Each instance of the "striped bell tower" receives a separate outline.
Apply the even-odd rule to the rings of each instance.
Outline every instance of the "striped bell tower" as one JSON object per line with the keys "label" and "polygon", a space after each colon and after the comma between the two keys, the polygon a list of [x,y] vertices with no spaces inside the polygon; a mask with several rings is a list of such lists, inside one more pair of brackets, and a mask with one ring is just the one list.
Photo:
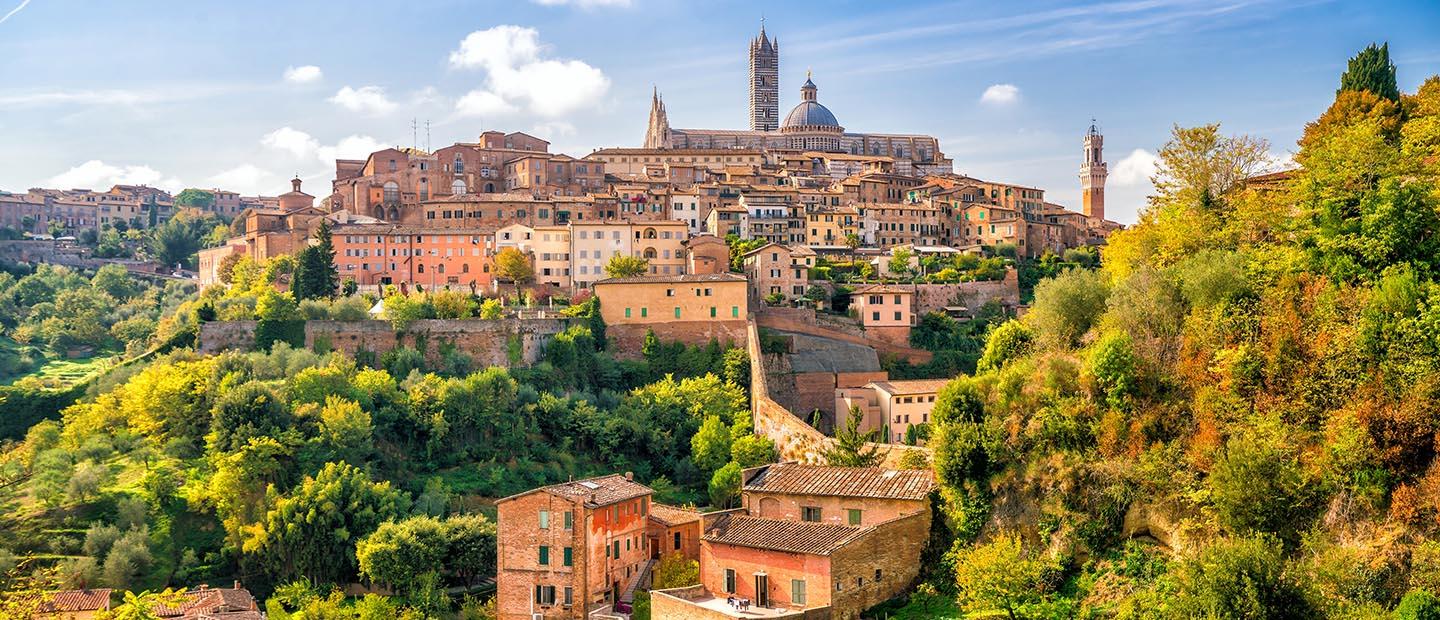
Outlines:
{"label": "striped bell tower", "polygon": [[749,49],[749,95],[750,129],[758,131],[775,131],[778,127],[779,121],[778,38],[767,37],[762,17],[759,35],[751,41]]}

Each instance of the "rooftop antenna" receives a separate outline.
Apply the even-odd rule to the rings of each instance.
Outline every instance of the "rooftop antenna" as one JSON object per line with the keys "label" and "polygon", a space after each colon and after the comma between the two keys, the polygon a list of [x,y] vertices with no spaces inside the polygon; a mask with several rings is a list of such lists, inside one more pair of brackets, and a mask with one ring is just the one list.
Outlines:
{"label": "rooftop antenna", "polygon": [[429,152],[431,148],[431,137],[430,128],[431,122],[428,118],[425,124],[427,140],[426,143],[426,151]]}
{"label": "rooftop antenna", "polygon": [[418,140],[417,136],[418,128],[417,119],[412,117],[412,148],[418,148]]}

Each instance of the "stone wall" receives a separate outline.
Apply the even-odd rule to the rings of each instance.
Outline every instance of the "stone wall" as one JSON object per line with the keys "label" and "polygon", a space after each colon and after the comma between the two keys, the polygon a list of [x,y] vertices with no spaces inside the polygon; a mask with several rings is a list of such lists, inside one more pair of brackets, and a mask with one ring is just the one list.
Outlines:
{"label": "stone wall", "polygon": [[[508,318],[495,320],[417,320],[401,333],[396,333],[388,321],[307,321],[305,328],[305,343],[308,348],[319,350],[339,350],[351,356],[362,350],[380,355],[401,344],[412,347],[423,346],[428,362],[440,363],[443,350],[451,346],[472,357],[475,367],[511,366],[512,347],[519,356],[518,363],[531,364],[537,362],[550,338],[567,327],[569,318]],[[253,346],[256,321],[207,322],[200,327],[199,352],[213,354],[228,350],[250,350]]]}
{"label": "stone wall", "polygon": [[[833,443],[832,439],[811,426],[771,398],[767,382],[766,357],[760,353],[758,327],[753,322],[748,325],[746,343],[751,362],[751,392],[752,414],[756,434],[769,438],[775,443],[782,461],[824,465],[826,461],[824,454]],[[917,451],[929,456],[928,448],[899,445],[884,444],[878,446],[885,452],[882,466],[896,468],[907,451]]]}
{"label": "stone wall", "polygon": [[[651,591],[651,617],[656,619],[673,620],[734,620],[738,616],[696,605],[693,601],[710,597],[702,585]],[[781,620],[828,620],[832,617],[829,607],[786,613],[768,614],[763,617]]]}
{"label": "stone wall", "polygon": [[988,301],[994,298],[1012,309],[1020,304],[1020,296],[1017,271],[1012,268],[1007,270],[1005,278],[998,281],[983,281],[948,284],[933,284],[901,285],[907,288],[912,288],[915,292],[912,304],[913,311],[918,316],[937,311],[942,311],[946,306],[958,305],[966,307],[973,315]]}
{"label": "stone wall", "polygon": [[613,349],[618,357],[639,358],[644,340],[648,331],[653,330],[661,341],[677,341],[692,345],[703,345],[713,338],[717,340],[723,345],[728,342],[740,347],[745,341],[746,321],[708,321],[680,322],[660,322],[652,325],[629,324],[625,325],[606,325],[606,337],[614,344]]}
{"label": "stone wall", "polygon": [[[834,582],[843,584],[843,589],[831,593],[833,616],[837,618],[858,618],[861,612],[893,598],[906,591],[918,577],[920,568],[919,560],[929,537],[931,511],[927,507],[917,512],[877,525],[858,539],[833,552],[831,556],[831,577]],[[878,569],[880,580],[875,579]]]}

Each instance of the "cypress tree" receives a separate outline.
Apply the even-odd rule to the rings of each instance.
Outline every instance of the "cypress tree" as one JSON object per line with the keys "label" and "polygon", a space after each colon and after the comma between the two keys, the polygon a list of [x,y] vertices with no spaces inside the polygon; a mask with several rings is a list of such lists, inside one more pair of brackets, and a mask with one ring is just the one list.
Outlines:
{"label": "cypress tree", "polygon": [[1368,91],[1381,97],[1396,101],[1400,100],[1396,74],[1396,67],[1389,57],[1388,42],[1378,47],[1373,43],[1350,59],[1347,70],[1341,77],[1341,85],[1337,93],[1345,91]]}

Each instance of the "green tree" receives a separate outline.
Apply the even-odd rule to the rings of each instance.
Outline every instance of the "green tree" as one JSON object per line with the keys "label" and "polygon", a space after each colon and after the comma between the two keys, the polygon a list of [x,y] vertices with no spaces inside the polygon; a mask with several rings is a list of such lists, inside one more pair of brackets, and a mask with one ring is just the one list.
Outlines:
{"label": "green tree", "polygon": [[730,460],[731,446],[731,434],[729,426],[721,417],[712,415],[706,418],[691,440],[691,450],[692,460],[701,471],[706,473],[713,472],[726,464]]}
{"label": "green tree", "polygon": [[1034,328],[1037,341],[1048,347],[1075,348],[1105,310],[1108,293],[1108,287],[1100,272],[1080,269],[1069,269],[1058,276],[1042,281],[1036,286],[1033,304],[1025,319]]}
{"label": "green tree", "polygon": [[1294,450],[1288,446],[1289,442],[1273,431],[1269,433],[1249,432],[1235,437],[1228,441],[1213,468],[1209,480],[1210,496],[1221,524],[1238,534],[1263,533],[1292,538],[1310,515],[1311,491]]}
{"label": "green tree", "polygon": [[304,346],[304,334],[305,322],[294,297],[288,292],[267,290],[256,299],[256,311],[257,321],[255,329],[256,348],[269,351],[277,342],[284,342],[293,347],[299,348]]}
{"label": "green tree", "polygon": [[1396,66],[1390,59],[1387,43],[1377,46],[1372,43],[1349,60],[1347,70],[1342,74],[1337,95],[1345,91],[1366,91],[1393,101],[1400,101],[1400,95],[1397,82]]}
{"label": "green tree", "polygon": [[298,300],[328,298],[334,297],[339,283],[339,275],[335,263],[335,257],[331,229],[327,221],[322,221],[313,236],[313,242],[305,247],[297,254],[295,270],[292,282],[292,292]]}
{"label": "green tree", "polygon": [[487,298],[480,304],[479,318],[486,320],[497,320],[502,318],[504,306],[502,301],[497,298]]}
{"label": "green tree", "polygon": [[971,611],[1003,610],[1010,620],[1029,617],[1025,612],[1027,606],[1042,601],[1045,588],[1043,578],[1048,564],[1026,552],[1019,538],[1012,534],[1001,534],[988,543],[959,551],[954,559],[955,575],[961,603]]}
{"label": "green tree", "polygon": [[1418,589],[1406,593],[1395,610],[1395,620],[1440,620],[1440,598],[1426,590]]}
{"label": "green tree", "polygon": [[237,451],[252,438],[272,437],[291,427],[294,421],[285,401],[272,390],[259,382],[249,382],[233,388],[217,399],[214,407],[210,432],[207,438],[211,449],[227,452]]}
{"label": "green tree", "polygon": [[362,471],[346,463],[327,463],[315,477],[308,477],[288,495],[280,498],[246,539],[242,550],[271,568],[274,574],[284,579],[303,577],[316,582],[334,582],[353,577],[356,573],[355,542],[408,509],[408,498],[385,482],[374,482]]}
{"label": "green tree", "polygon": [[741,466],[737,463],[731,462],[716,470],[711,477],[708,487],[708,494],[712,507],[716,509],[726,509],[732,506],[740,495],[741,477]]}
{"label": "green tree", "polygon": [[177,606],[185,600],[182,592],[167,589],[160,592],[144,591],[138,594],[128,591],[124,592],[122,603],[118,606],[96,617],[100,620],[160,620],[160,616],[154,610],[159,606]]}
{"label": "green tree", "polygon": [[1262,534],[1251,537],[1224,539],[1211,543],[1196,557],[1182,563],[1177,575],[1178,593],[1173,602],[1173,617],[1284,619],[1315,618],[1299,586],[1286,574],[1283,546],[1277,539]]}
{"label": "green tree", "polygon": [[1006,363],[1027,353],[1033,338],[1032,332],[1024,322],[1019,320],[1010,320],[995,327],[987,337],[985,347],[977,363],[977,371],[997,370],[1003,367]]}
{"label": "green tree", "polygon": [[653,570],[653,582],[652,589],[666,589],[689,586],[700,583],[698,562],[687,558],[681,553],[677,552],[662,557]]}
{"label": "green tree", "polygon": [[202,209],[207,209],[213,206],[215,196],[213,192],[207,190],[191,188],[187,188],[175,195],[173,202],[176,208],[188,207]]}
{"label": "green tree", "polygon": [[370,581],[391,586],[401,593],[410,593],[418,586],[423,575],[444,565],[446,559],[447,545],[445,528],[441,521],[432,517],[413,517],[408,519],[383,523],[372,533],[356,543],[355,553],[360,573]]}
{"label": "green tree", "polygon": [[877,467],[883,460],[884,456],[880,448],[872,444],[879,440],[878,430],[863,432],[859,430],[863,422],[864,417],[858,406],[852,406],[844,428],[837,430],[831,446],[825,450],[824,456],[829,466],[846,467]]}
{"label": "green tree", "polygon": [[412,323],[418,320],[433,318],[434,314],[433,309],[423,296],[419,294],[393,294],[384,298],[383,307],[385,316],[391,323],[393,328],[397,333],[405,331]]}
{"label": "green tree", "polygon": [[649,262],[644,258],[637,256],[629,256],[621,254],[613,254],[604,267],[606,275],[611,278],[617,278],[632,277],[644,275],[649,272]]}
{"label": "green tree", "polygon": [[747,468],[777,462],[779,458],[777,449],[773,441],[768,438],[753,434],[745,434],[733,440],[730,447],[731,459],[743,468]]}

